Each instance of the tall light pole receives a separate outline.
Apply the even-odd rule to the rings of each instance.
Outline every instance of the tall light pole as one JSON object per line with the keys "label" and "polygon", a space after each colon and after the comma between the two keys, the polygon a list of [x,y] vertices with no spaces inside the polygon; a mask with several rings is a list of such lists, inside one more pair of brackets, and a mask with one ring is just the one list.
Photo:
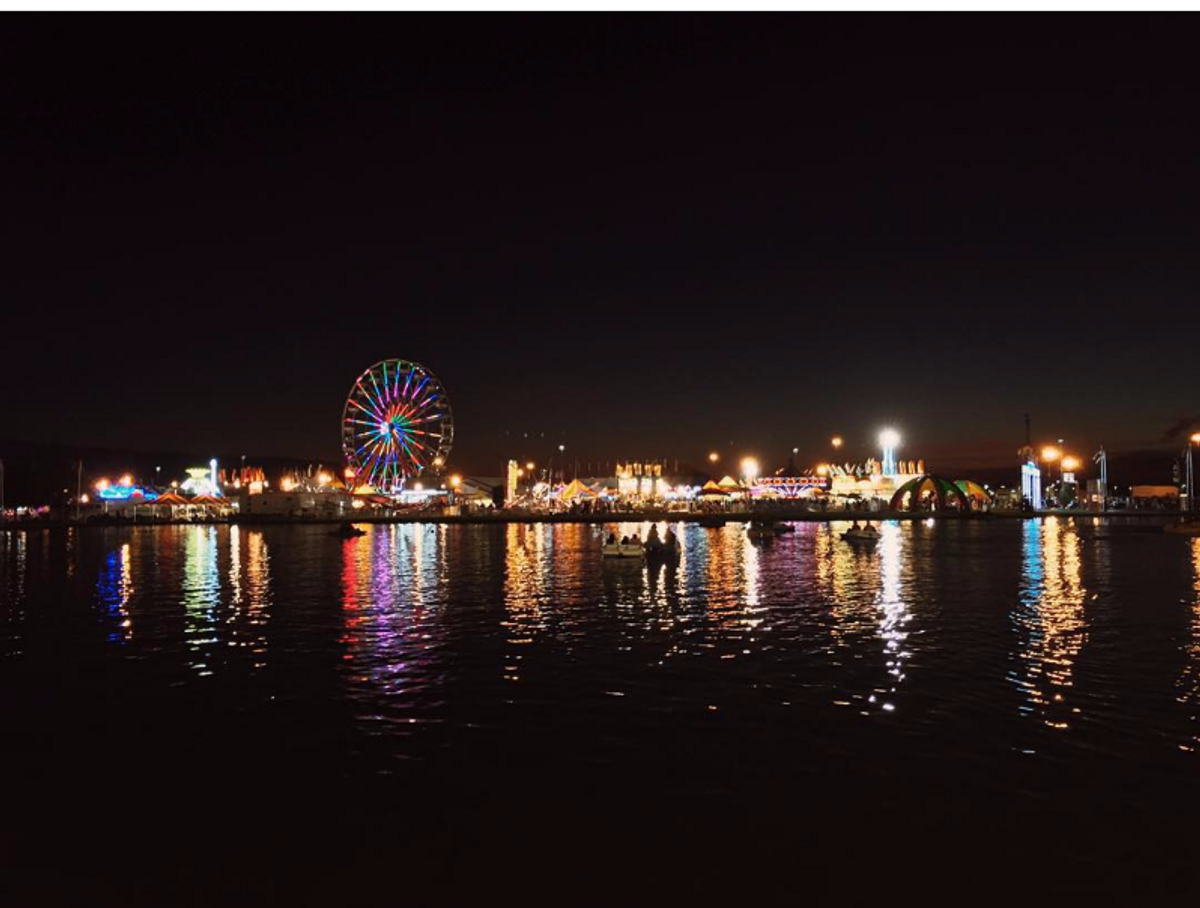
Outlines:
{"label": "tall light pole", "polygon": [[901,440],[898,432],[891,428],[885,428],[879,434],[879,443],[882,449],[882,458],[881,471],[883,476],[895,476],[897,471],[896,466],[895,451]]}
{"label": "tall light pole", "polygon": [[1194,483],[1193,460],[1193,448],[1196,444],[1200,444],[1200,432],[1195,432],[1188,438],[1187,459],[1187,467],[1186,478],[1188,493],[1188,509],[1190,514],[1195,511],[1195,498]]}
{"label": "tall light pole", "polygon": [[1099,450],[1093,457],[1093,461],[1099,465],[1100,473],[1101,507],[1101,512],[1106,511],[1107,505],[1107,491],[1108,485],[1107,462],[1107,454],[1102,444]]}
{"label": "tall light pole", "polygon": [[[1049,465],[1057,461],[1061,458],[1061,449],[1051,445],[1047,445],[1042,448],[1041,453],[1041,459]],[[1047,483],[1047,490],[1048,492],[1049,483]],[[1049,477],[1049,466],[1047,472]]]}

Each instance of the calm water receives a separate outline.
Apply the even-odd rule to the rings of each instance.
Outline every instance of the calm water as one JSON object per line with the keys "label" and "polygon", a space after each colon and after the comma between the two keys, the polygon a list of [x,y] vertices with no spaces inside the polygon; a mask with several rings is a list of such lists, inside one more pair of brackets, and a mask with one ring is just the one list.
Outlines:
{"label": "calm water", "polygon": [[1165,536],[1158,528],[1050,518],[1043,521],[885,524],[874,551],[858,551],[836,538],[840,525],[805,524],[768,544],[750,544],[741,528],[678,527],[686,548],[677,568],[601,561],[601,526],[377,526],[347,542],[322,527],[172,527],[0,534],[0,685],[5,801],[0,836],[7,875],[112,903],[145,894],[150,879],[176,888],[172,901],[339,901],[372,889],[402,896],[487,891],[513,898],[546,886],[683,894],[716,886],[803,896],[867,886],[885,893],[945,885],[945,891],[1180,895],[1195,891],[1200,815],[1200,540]]}

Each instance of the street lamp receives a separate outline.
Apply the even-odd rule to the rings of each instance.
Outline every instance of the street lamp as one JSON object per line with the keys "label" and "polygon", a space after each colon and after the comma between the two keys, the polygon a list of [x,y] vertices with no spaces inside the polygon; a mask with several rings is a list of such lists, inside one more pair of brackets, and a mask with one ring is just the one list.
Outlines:
{"label": "street lamp", "polygon": [[741,469],[744,477],[750,484],[759,476],[759,462],[753,457],[745,457],[741,462]]}
{"label": "street lamp", "polygon": [[843,439],[840,435],[836,435],[831,438],[831,444],[834,449],[837,450],[841,448],[843,444]]}
{"label": "street lamp", "polygon": [[713,451],[708,454],[708,459],[711,463],[715,464],[719,461],[720,457],[719,452]]}

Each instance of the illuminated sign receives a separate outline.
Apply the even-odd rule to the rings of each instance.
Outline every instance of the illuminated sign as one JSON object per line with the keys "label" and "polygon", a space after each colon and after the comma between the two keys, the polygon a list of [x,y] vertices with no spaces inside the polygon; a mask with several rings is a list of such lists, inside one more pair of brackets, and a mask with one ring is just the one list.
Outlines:
{"label": "illuminated sign", "polygon": [[151,502],[159,497],[157,493],[139,486],[117,484],[119,485],[110,485],[100,490],[98,494],[101,499],[108,500],[124,501],[136,498]]}
{"label": "illuminated sign", "polygon": [[823,489],[826,484],[826,478],[821,476],[773,476],[758,479],[754,488],[758,491],[768,491],[784,498],[796,498],[814,490]]}
{"label": "illuminated sign", "polygon": [[1023,464],[1021,468],[1022,492],[1023,498],[1027,500],[1034,509],[1042,509],[1043,503],[1041,485],[1041,470],[1031,461]]}

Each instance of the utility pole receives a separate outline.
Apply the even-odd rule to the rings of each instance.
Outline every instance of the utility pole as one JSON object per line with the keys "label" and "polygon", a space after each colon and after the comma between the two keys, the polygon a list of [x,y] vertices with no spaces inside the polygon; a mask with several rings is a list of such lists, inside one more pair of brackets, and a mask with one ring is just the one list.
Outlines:
{"label": "utility pole", "polygon": [[1108,485],[1107,462],[1107,454],[1102,444],[1099,450],[1093,457],[1093,462],[1098,463],[1100,471],[1101,510],[1106,512],[1107,506],[1107,491]]}

